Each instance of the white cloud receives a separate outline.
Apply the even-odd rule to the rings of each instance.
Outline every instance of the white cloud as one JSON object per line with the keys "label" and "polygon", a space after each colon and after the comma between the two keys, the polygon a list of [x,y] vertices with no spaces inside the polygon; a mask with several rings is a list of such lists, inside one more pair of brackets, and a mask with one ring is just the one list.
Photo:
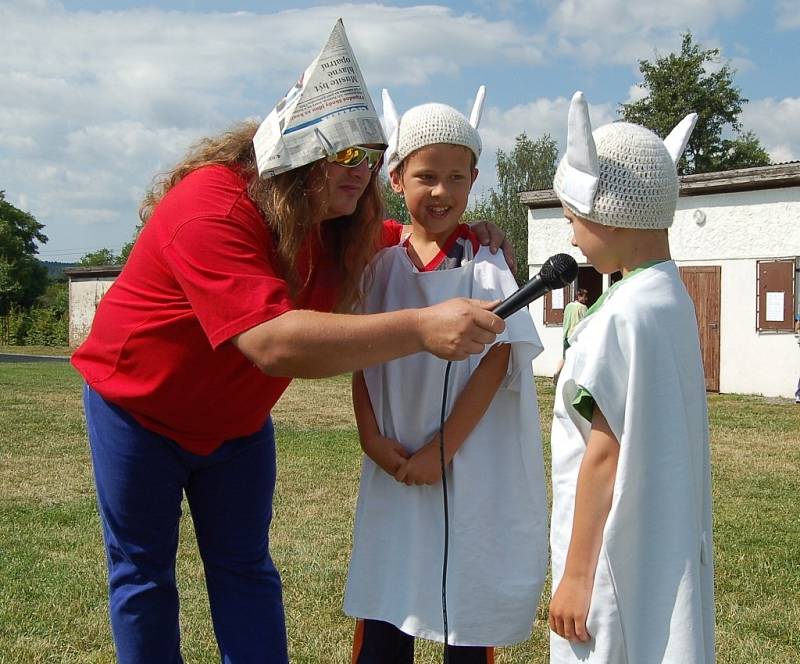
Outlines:
{"label": "white cloud", "polygon": [[[117,247],[129,239],[136,224],[139,198],[155,173],[175,162],[191,142],[249,116],[263,117],[319,51],[337,18],[343,17],[366,79],[375,87],[425,84],[460,76],[463,69],[493,63],[500,67],[507,63],[534,65],[542,62],[541,41],[511,20],[489,19],[439,6],[389,7],[376,4],[330,4],[302,10],[277,11],[270,14],[168,12],[153,8],[103,12],[67,11],[61,4],[44,0],[0,2],[3,47],[0,51],[0,171],[9,201],[22,205],[46,225],[51,247],[80,244],[92,249],[103,243]],[[80,228],[90,226],[93,234],[79,241]]]}
{"label": "white cloud", "polygon": [[499,13],[504,15],[512,13],[519,8],[523,7],[531,0],[474,0],[474,4],[483,10],[487,10],[491,12]]}
{"label": "white cloud", "polygon": [[776,26],[782,30],[800,29],[800,4],[795,0],[779,0],[776,9]]}
{"label": "white cloud", "polygon": [[[505,110],[495,107],[488,107],[484,113],[480,128],[483,145],[483,150],[480,166],[482,170],[473,192],[478,195],[496,186],[496,175],[494,171],[494,156],[498,148],[506,152],[513,150],[517,136],[524,132],[534,141],[546,133],[558,142],[560,154],[566,142],[567,118],[570,100],[564,96],[553,99],[541,98]],[[617,119],[615,111],[611,104],[590,105],[589,109],[592,126],[596,128]]]}
{"label": "white cloud", "polygon": [[695,35],[703,33],[721,19],[736,17],[745,7],[745,0],[708,0],[701,2],[694,0],[640,0],[633,2],[626,0],[563,0],[554,7],[549,20],[549,28],[555,35],[560,52],[573,55],[586,63],[597,65],[611,64],[634,65],[641,59],[651,59],[655,51],[670,52],[680,43],[679,35],[690,27]]}
{"label": "white cloud", "polygon": [[752,100],[744,106],[740,119],[745,130],[752,130],[758,137],[762,145],[770,155],[772,161],[778,163],[788,161],[800,160],[800,97],[787,97],[782,99],[768,98],[757,100]]}
{"label": "white cloud", "polygon": [[643,86],[638,84],[634,84],[629,87],[628,92],[628,99],[623,103],[634,103],[641,100],[646,98],[649,94],[648,90]]}
{"label": "white cloud", "polygon": [[[8,200],[36,214],[52,241],[45,247],[118,248],[130,238],[137,221],[138,202],[154,174],[171,166],[197,138],[220,131],[237,120],[265,115],[320,49],[336,19],[342,16],[375,102],[380,88],[423,87],[429,99],[444,99],[437,91],[442,81],[461,83],[476,69],[504,72],[517,64],[530,69],[582,65],[595,72],[615,63],[634,68],[639,57],[651,59],[656,48],[664,54],[680,46],[679,35],[689,25],[697,36],[713,29],[719,21],[734,18],[743,10],[746,0],[643,0],[633,3],[628,0],[472,0],[473,14],[439,5],[393,7],[372,3],[321,3],[316,7],[260,14],[237,12],[224,13],[170,12],[153,8],[96,12],[67,10],[59,3],[45,0],[0,0],[3,46],[0,50],[0,171]],[[543,97],[507,108],[488,107],[481,125],[484,147],[478,191],[495,185],[494,156],[497,149],[512,150],[516,136],[524,131],[533,139],[547,132],[564,145],[568,99]],[[795,99],[752,101],[743,114],[744,125],[755,130],[774,159],[800,158],[800,141],[791,128],[800,126]],[[782,28],[800,26],[796,1],[777,5]],[[615,119],[616,105],[611,102],[590,107],[595,127]],[[549,20],[524,21],[522,13],[549,10]],[[631,85],[628,102],[641,97],[643,90]],[[521,80],[512,94],[524,99]],[[747,60],[736,61],[736,68],[748,67]],[[786,114],[778,123],[770,113]],[[471,82],[463,95],[474,93]]]}

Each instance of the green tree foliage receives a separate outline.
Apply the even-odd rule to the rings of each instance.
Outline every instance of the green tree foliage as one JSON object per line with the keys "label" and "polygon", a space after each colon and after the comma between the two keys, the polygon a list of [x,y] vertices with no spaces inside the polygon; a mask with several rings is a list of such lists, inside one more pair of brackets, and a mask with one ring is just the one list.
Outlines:
{"label": "green tree foliage", "polygon": [[517,266],[516,275],[518,281],[522,282],[528,279],[528,262],[527,257],[528,247],[527,208],[519,199],[519,192],[551,188],[556,169],[558,153],[557,143],[548,133],[533,141],[523,133],[517,136],[513,150],[508,154],[498,149],[496,157],[497,178],[498,182],[497,189],[492,189],[481,199],[477,201],[470,211],[469,219],[488,219],[503,229],[507,237],[514,247]]}
{"label": "green tree foliage", "polygon": [[45,291],[38,299],[37,306],[52,310],[58,316],[67,316],[69,312],[69,288],[66,281],[52,281],[47,287]]}
{"label": "green tree foliage", "polygon": [[410,216],[403,196],[393,191],[389,178],[381,179],[381,188],[383,197],[386,208],[386,217],[396,220],[404,224],[410,224]]}
{"label": "green tree foliage", "polygon": [[47,243],[47,238],[42,232],[43,226],[32,215],[17,208],[5,200],[5,192],[0,189],[0,315],[6,315],[14,308],[27,308],[35,302],[37,297],[43,293],[47,285],[47,270],[35,257],[38,251],[37,244]]}
{"label": "green tree foliage", "polygon": [[723,148],[725,155],[725,169],[734,169],[766,165],[770,164],[770,158],[768,154],[761,145],[759,140],[753,132],[749,130],[740,133],[738,137],[732,140],[726,139],[723,140]]}
{"label": "green tree foliage", "polygon": [[126,263],[135,243],[136,236],[132,240],[123,245],[122,249],[118,258],[120,262],[117,264],[123,265]]}
{"label": "green tree foliage", "polygon": [[0,343],[8,345],[17,345],[64,346],[68,344],[69,299],[67,282],[63,281],[51,281],[44,292],[38,299],[35,305],[27,309],[13,308],[7,315],[0,317]]}
{"label": "green tree foliage", "polygon": [[[691,32],[686,31],[682,39],[681,52],[655,58],[654,62],[640,60],[639,67],[644,81],[639,85],[649,93],[645,98],[620,106],[620,115],[624,120],[646,126],[664,138],[685,115],[693,111],[698,113],[699,118],[678,168],[681,174],[698,173],[770,164],[769,157],[752,132],[743,132],[739,118],[743,105],[748,102],[733,81],[734,71],[727,65],[707,69],[706,64],[719,64],[719,49],[704,50],[693,42]],[[727,127],[734,132],[735,139],[723,139],[723,132]]]}
{"label": "green tree foliage", "polygon": [[29,321],[22,345],[49,346],[66,346],[68,342],[68,315],[60,315],[53,309],[42,307],[34,307],[28,313]]}
{"label": "green tree foliage", "polygon": [[25,338],[30,327],[30,318],[28,310],[21,310],[13,307],[8,313],[0,317],[0,342],[4,345],[25,345]]}
{"label": "green tree foliage", "polygon": [[144,222],[140,222],[136,227],[130,241],[124,244],[117,259],[117,265],[124,265],[127,261],[136,241],[144,227]]}
{"label": "green tree foliage", "polygon": [[123,256],[117,256],[112,250],[105,248],[99,250],[87,253],[79,259],[79,265],[83,267],[95,267],[113,265],[119,265],[124,263]]}

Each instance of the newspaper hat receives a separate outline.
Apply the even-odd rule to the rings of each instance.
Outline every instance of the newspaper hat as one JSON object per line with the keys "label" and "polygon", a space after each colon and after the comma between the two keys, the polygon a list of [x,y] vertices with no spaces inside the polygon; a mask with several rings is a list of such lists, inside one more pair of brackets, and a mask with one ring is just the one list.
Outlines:
{"label": "newspaper hat", "polygon": [[614,122],[592,131],[585,97],[581,91],[575,93],[570,104],[566,153],[559,164],[554,181],[554,190],[565,206],[581,217],[608,226],[653,229],[671,227],[677,203],[679,186],[676,167],[697,121],[697,113],[688,114],[663,141],[656,134],[642,126],[624,122]]}
{"label": "newspaper hat", "polygon": [[308,164],[354,145],[369,144],[386,145],[386,139],[357,62],[345,33],[343,22],[339,19],[323,49],[285,96],[261,123],[253,139],[259,174],[266,178]]}
{"label": "newspaper hat", "polygon": [[485,86],[479,87],[469,120],[456,110],[449,106],[437,103],[430,103],[413,107],[400,117],[390,96],[388,90],[384,89],[382,95],[384,121],[389,140],[385,158],[390,174],[408,156],[413,152],[428,145],[441,143],[464,146],[473,151],[476,163],[481,155],[482,144],[477,128],[480,122],[485,96]]}

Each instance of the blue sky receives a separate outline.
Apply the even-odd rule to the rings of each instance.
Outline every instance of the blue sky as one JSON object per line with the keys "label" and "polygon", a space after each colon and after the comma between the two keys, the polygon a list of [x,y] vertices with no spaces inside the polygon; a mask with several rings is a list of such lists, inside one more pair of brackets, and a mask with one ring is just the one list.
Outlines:
{"label": "blue sky", "polygon": [[735,81],[749,101],[741,118],[777,161],[800,160],[800,0],[468,0],[422,4],[408,1],[385,3],[215,1],[127,2],[0,0],[3,47],[0,51],[0,187],[10,202],[33,213],[44,226],[50,241],[39,249],[42,259],[70,261],[103,246],[117,251],[133,236],[139,201],[153,175],[175,163],[194,140],[220,131],[239,119],[264,117],[321,48],[338,16],[342,18],[374,101],[379,104],[381,87],[388,87],[400,112],[417,103],[440,100],[468,113],[478,85],[487,84],[487,101],[481,128],[485,149],[474,191],[479,194],[495,184],[494,157],[497,149],[509,150],[522,130],[533,138],[549,132],[563,146],[568,99],[577,88],[586,92],[595,126],[616,119],[618,104],[640,97],[638,61],[679,49],[681,33],[689,28],[704,47],[716,47],[736,71]]}

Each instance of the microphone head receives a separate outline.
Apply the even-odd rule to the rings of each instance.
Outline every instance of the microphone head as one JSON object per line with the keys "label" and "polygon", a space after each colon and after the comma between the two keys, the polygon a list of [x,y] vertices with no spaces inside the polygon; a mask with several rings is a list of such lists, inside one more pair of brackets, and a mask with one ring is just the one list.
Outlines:
{"label": "microphone head", "polygon": [[576,279],[578,275],[578,264],[572,256],[564,253],[559,253],[548,258],[543,265],[539,274],[543,282],[551,289],[562,288]]}

